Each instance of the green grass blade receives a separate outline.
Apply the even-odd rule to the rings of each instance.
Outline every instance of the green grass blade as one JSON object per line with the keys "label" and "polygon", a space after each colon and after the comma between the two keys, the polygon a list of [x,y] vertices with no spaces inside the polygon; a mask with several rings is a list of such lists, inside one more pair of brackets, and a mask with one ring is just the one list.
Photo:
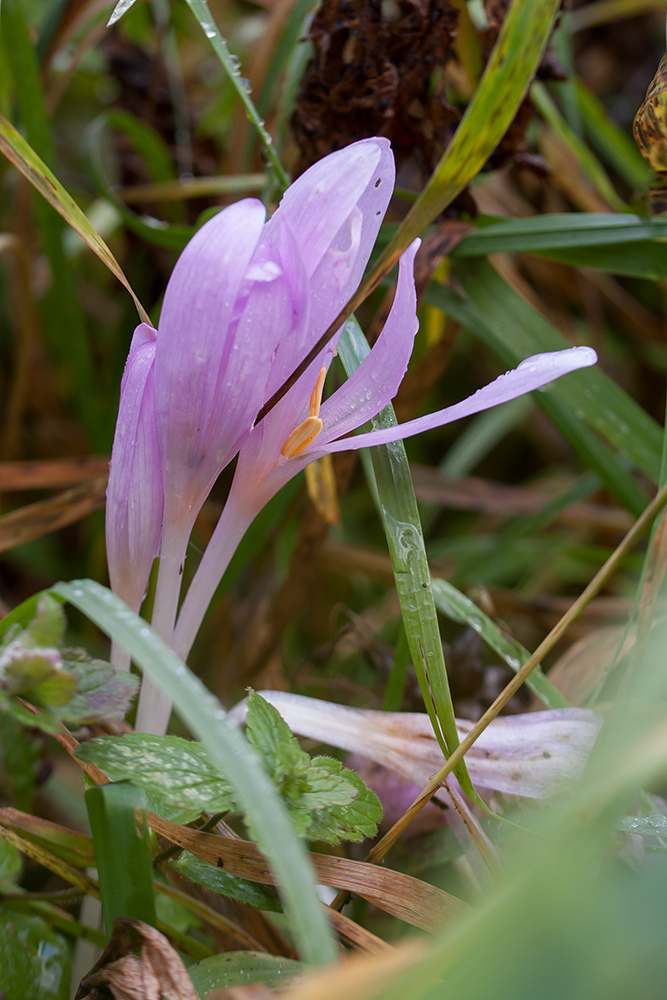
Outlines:
{"label": "green grass blade", "polygon": [[57,584],[52,591],[77,607],[111,637],[130,652],[133,661],[163,689],[173,703],[175,710],[193,734],[208,748],[213,760],[235,789],[239,804],[251,826],[259,847],[276,874],[288,921],[303,961],[316,964],[333,961],[337,953],[336,946],[317,895],[313,872],[303,846],[296,838],[274,787],[242,734],[226,720],[226,713],[218,701],[160,638],[113,593],[91,580]]}
{"label": "green grass blade", "polygon": [[247,117],[257,131],[267,161],[275,176],[276,181],[283,192],[288,187],[289,180],[273,146],[272,141],[241,77],[240,68],[230,54],[226,42],[218,30],[206,0],[185,0],[200,25],[227,74],[229,79],[246,111]]}
{"label": "green grass blade", "polygon": [[[577,372],[560,381],[545,393],[556,396],[569,406],[576,415],[623,453],[657,483],[662,451],[662,428],[610,378],[596,367]],[[456,275],[469,299],[491,333],[491,346],[504,363],[514,366],[517,361],[535,353],[558,350],[570,346],[563,336],[509,285],[487,261],[461,261],[455,268]]]}
{"label": "green grass blade", "polygon": [[[51,283],[44,300],[43,324],[52,356],[71,372],[71,393],[79,417],[92,432],[96,426],[96,394],[90,390],[95,384],[91,350],[70,262],[66,258],[63,242],[63,224],[52,208],[39,198],[35,200],[35,219],[51,269]],[[51,168],[55,165],[55,157],[36,55],[23,12],[24,4],[17,0],[4,0],[0,23],[6,56],[14,78],[21,116],[28,142]]]}
{"label": "green grass blade", "polygon": [[[141,920],[155,927],[157,923],[149,834],[145,819],[146,801],[144,791],[129,783],[124,782],[103,785],[88,789],[85,794],[99,878],[101,900],[107,939],[111,936],[116,918],[129,917]],[[141,828],[137,828],[135,810],[139,810],[142,816]]]}
{"label": "green grass blade", "polygon": [[536,252],[583,249],[589,259],[591,248],[610,246],[625,246],[627,252],[633,243],[652,242],[664,252],[664,241],[667,237],[667,220],[659,218],[648,220],[635,215],[621,215],[601,213],[582,214],[574,213],[560,213],[517,219],[484,219],[484,224],[467,235],[452,252],[452,258],[477,257],[495,253]]}
{"label": "green grass blade", "polygon": [[100,193],[116,207],[128,228],[149,243],[181,251],[195,232],[195,227],[170,223],[133,212],[115,191],[107,173],[106,161],[105,132],[109,128],[122,132],[132,143],[139,153],[151,177],[154,182],[176,182],[175,172],[165,143],[155,131],[128,112],[117,109],[105,112],[93,121],[87,131],[88,157],[92,173]]}
{"label": "green grass blade", "polygon": [[612,118],[601,101],[577,78],[575,82],[577,98],[587,132],[591,142],[632,189],[637,192],[645,191],[652,179],[652,172],[639,152],[633,140]]}
{"label": "green grass blade", "polygon": [[559,6],[559,0],[513,0],[506,15],[497,41],[478,87],[454,136],[427,185],[413,206],[355,298],[361,301],[391,268],[400,255],[447,206],[479,172],[504,135],[526,94],[548,41]]}
{"label": "green grass blade", "polygon": [[590,148],[577,136],[564,119],[544,84],[535,81],[531,89],[531,97],[537,109],[545,121],[571,152],[579,164],[583,173],[590,181],[599,193],[609,204],[620,212],[628,212],[628,207],[617,194],[613,185],[604,168]]}
{"label": "green grass blade", "polygon": [[[584,462],[586,466],[597,474],[617,500],[636,516],[640,515],[646,506],[648,499],[633,477],[625,462],[601,441],[595,433],[580,420],[575,410],[559,395],[563,381],[558,381],[547,390],[533,394],[534,400],[547,415]],[[425,299],[441,308],[460,322],[494,352],[507,367],[515,367],[523,358],[544,348],[522,351],[508,349],[508,341],[497,334],[493,326],[470,299],[459,295],[446,285],[432,285]]]}
{"label": "green grass blade", "polygon": [[[532,655],[516,640],[506,634],[481,609],[449,582],[434,577],[432,584],[436,606],[441,613],[451,620],[472,628],[493,651],[516,673]],[[530,674],[525,685],[537,695],[548,709],[568,707],[570,703],[538,667]]]}
{"label": "green grass blade", "polygon": [[[459,744],[444,658],[423,535],[408,461],[403,442],[399,441],[374,448],[370,452],[383,522],[386,534],[404,626],[411,655],[427,710],[443,752],[448,756]],[[368,344],[356,320],[352,318],[347,324],[338,347],[339,355],[348,376],[359,366],[369,351]],[[390,403],[371,423],[373,429],[395,425],[397,420]],[[478,798],[465,769],[454,771],[465,791],[473,798]]]}
{"label": "green grass blade", "polygon": [[120,266],[104,241],[90,223],[83,212],[50,170],[21,135],[5,117],[0,114],[0,150],[7,158],[28,180],[36,189],[56,210],[125,287],[132,297],[142,321],[150,323],[148,315],[139,301]]}

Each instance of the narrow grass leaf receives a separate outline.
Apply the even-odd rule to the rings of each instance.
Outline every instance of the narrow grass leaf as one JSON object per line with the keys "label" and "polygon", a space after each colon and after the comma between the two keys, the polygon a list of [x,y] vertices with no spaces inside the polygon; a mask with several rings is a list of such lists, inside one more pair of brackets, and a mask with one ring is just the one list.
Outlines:
{"label": "narrow grass leaf", "polygon": [[[585,371],[576,372],[539,394],[556,396],[569,406],[576,415],[623,453],[645,473],[657,482],[662,450],[662,429],[641,407],[596,365]],[[484,329],[475,330],[504,362],[513,366],[519,360],[536,353],[557,350],[570,346],[564,337],[506,282],[487,261],[462,261],[456,266],[455,273],[470,301],[483,320]],[[490,330],[490,338],[484,333]]]}
{"label": "narrow grass leaf", "polygon": [[221,35],[216,25],[206,0],[185,0],[200,25],[227,74],[246,111],[247,117],[256,130],[263,148],[263,152],[281,190],[286,190],[289,180],[273,146],[271,137],[267,131],[261,118],[251,99],[247,88],[241,76],[240,67],[230,53],[225,40]]}
{"label": "narrow grass leaf", "polygon": [[560,5],[559,0],[514,0],[506,15],[498,38],[478,87],[454,136],[429,181],[354,299],[353,310],[391,269],[401,254],[446,207],[479,172],[504,135],[525,96],[548,41]]}
{"label": "narrow grass leaf", "polygon": [[161,687],[173,703],[178,714],[194,735],[206,746],[221,772],[234,787],[238,801],[251,825],[259,847],[275,871],[289,924],[299,951],[306,962],[317,964],[332,961],[336,956],[336,947],[317,896],[313,874],[304,849],[294,835],[277,793],[248,744],[239,731],[226,721],[226,714],[218,701],[151,629],[110,591],[91,580],[57,584],[52,592],[71,602],[130,653],[134,662]]}
{"label": "narrow grass leaf", "polygon": [[110,27],[120,20],[121,17],[131,9],[138,0],[119,0],[114,9],[106,26]]}
{"label": "narrow grass leaf", "polygon": [[467,234],[452,252],[452,258],[479,257],[493,253],[536,252],[565,250],[569,251],[586,250],[587,258],[591,248],[623,245],[628,251],[632,249],[628,244],[652,242],[664,252],[664,241],[667,237],[667,220],[659,218],[648,220],[636,215],[619,215],[608,213],[556,213],[546,216],[534,216],[519,219],[483,218],[483,225]]}
{"label": "narrow grass leaf", "polygon": [[0,114],[0,150],[8,159],[81,237],[84,241],[124,286],[133,298],[141,320],[150,323],[148,315],[136,296],[120,266],[104,241],[90,223],[83,212],[45,164],[21,135],[5,117]]}
{"label": "narrow grass leaf", "polygon": [[156,132],[133,115],[123,110],[116,109],[105,112],[93,121],[87,131],[88,157],[92,173],[100,193],[115,206],[129,229],[151,244],[182,250],[194,233],[195,227],[171,223],[132,211],[118,194],[109,178],[107,169],[108,149],[105,139],[107,130],[112,129],[123,133],[130,141],[139,154],[153,182],[176,183],[175,173],[166,144]]}
{"label": "narrow grass leaf", "polygon": [[596,95],[577,77],[575,81],[576,95],[586,130],[591,142],[634,192],[644,192],[651,181],[651,170],[642,157],[631,137],[616,122]]}
{"label": "narrow grass leaf", "polygon": [[[530,653],[516,640],[504,633],[488,615],[455,587],[445,580],[434,578],[432,584],[436,606],[441,613],[451,620],[470,627],[481,637],[485,644],[497,654],[510,669],[517,672],[530,657]],[[570,703],[551,682],[538,666],[526,680],[526,686],[537,695],[548,709],[568,707]]]}
{"label": "narrow grass leaf", "polygon": [[618,195],[606,171],[590,148],[577,136],[564,119],[544,84],[540,82],[534,82],[531,89],[531,97],[535,106],[547,124],[573,154],[583,173],[609,205],[621,212],[628,212],[628,207]]}
{"label": "narrow grass leaf", "polygon": [[[66,257],[62,238],[64,225],[51,207],[41,199],[35,199],[35,219],[51,269],[51,280],[45,295],[42,322],[52,356],[71,372],[71,393],[79,417],[92,432],[96,427],[97,398],[94,390],[95,380],[90,345],[71,266]],[[54,167],[55,157],[36,53],[24,15],[25,5],[19,0],[4,0],[0,24],[6,57],[15,81],[19,108],[28,143],[50,168]]]}
{"label": "narrow grass leaf", "polygon": [[[633,477],[627,463],[603,443],[595,433],[580,420],[576,412],[558,393],[562,385],[562,379],[547,390],[533,394],[534,401],[547,415],[589,469],[595,472],[617,500],[638,518],[647,505],[648,499]],[[432,284],[426,297],[460,322],[494,352],[508,368],[515,366],[523,358],[544,348],[521,350],[509,348],[509,340],[496,334],[487,315],[483,315],[471,300],[456,293],[448,286]],[[511,338],[511,330],[506,331]]]}
{"label": "narrow grass leaf", "polygon": [[[85,796],[92,835],[107,939],[111,936],[116,918],[131,917],[157,927],[152,865],[148,831],[145,818],[146,801],[144,791],[131,784],[123,782],[98,786],[87,790]],[[142,817],[141,824],[138,829],[135,813],[138,809]]]}
{"label": "narrow grass leaf", "polygon": [[[459,743],[443,652],[421,524],[405,448],[402,440],[370,450],[380,506],[406,635],[425,705],[442,751],[448,757]],[[352,318],[347,323],[339,344],[339,355],[349,378],[369,352],[368,344],[356,320]],[[390,403],[372,422],[373,429],[395,425],[397,420]],[[478,797],[465,768],[458,768],[455,773],[466,793],[477,801]]]}

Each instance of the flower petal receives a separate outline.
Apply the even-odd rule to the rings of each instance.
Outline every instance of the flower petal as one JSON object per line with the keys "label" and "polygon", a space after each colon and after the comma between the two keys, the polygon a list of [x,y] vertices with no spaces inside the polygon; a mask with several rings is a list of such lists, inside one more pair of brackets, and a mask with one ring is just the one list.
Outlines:
{"label": "flower petal", "polygon": [[[286,192],[268,227],[278,219],[285,217],[298,239],[311,287],[310,347],[328,327],[351,297],[360,282],[393,191],[395,176],[394,160],[389,141],[380,137],[362,140],[330,154],[309,168]],[[296,364],[301,356],[295,356]]]}
{"label": "flower petal", "polygon": [[[265,208],[256,199],[245,199],[223,210],[198,231],[180,256],[167,287],[159,325],[159,334],[155,365],[155,405],[167,503],[184,504],[203,489],[213,473],[211,469],[200,470],[210,415],[232,355],[252,359],[257,353],[257,339],[251,338],[239,343],[233,335],[247,288],[246,272],[260,239],[265,219]],[[240,397],[247,411],[256,413],[263,401],[265,380],[259,372],[257,379],[227,386],[229,406]],[[210,449],[206,457],[221,469],[233,455],[233,448],[241,430],[239,421],[229,424],[211,456]]]}
{"label": "flower petal", "polygon": [[[569,708],[495,718],[465,756],[472,781],[476,786],[533,798],[549,797],[580,776],[604,720],[593,710]],[[260,691],[261,696],[272,704],[295,733],[365,756],[423,787],[444,763],[444,758],[433,733],[431,722],[426,714],[385,712],[357,709],[284,692]],[[246,706],[243,700],[228,713],[230,719],[240,722],[245,718]],[[457,729],[462,737],[469,732],[474,723],[457,719]]]}
{"label": "flower petal", "polygon": [[392,427],[365,433],[331,443],[323,449],[307,450],[312,460],[321,453],[354,450],[406,438],[428,430],[483,411],[542,387],[559,377],[597,362],[597,354],[592,348],[581,346],[533,356],[525,360],[515,369],[504,374],[463,401],[431,414]]}
{"label": "flower petal", "polygon": [[333,395],[323,403],[320,414],[324,427],[317,442],[319,446],[348,433],[376,415],[394,398],[407,369],[419,325],[416,313],[416,292],[413,274],[415,256],[421,241],[416,240],[401,257],[395,298],[385,325],[373,348],[359,367]]}
{"label": "flower petal", "polygon": [[142,323],[135,332],[123,375],[119,410],[114,439],[107,492],[106,525],[107,555],[111,588],[137,612],[145,592],[152,563],[158,553],[163,511],[163,490],[153,405],[153,371],[156,346],[155,330]]}

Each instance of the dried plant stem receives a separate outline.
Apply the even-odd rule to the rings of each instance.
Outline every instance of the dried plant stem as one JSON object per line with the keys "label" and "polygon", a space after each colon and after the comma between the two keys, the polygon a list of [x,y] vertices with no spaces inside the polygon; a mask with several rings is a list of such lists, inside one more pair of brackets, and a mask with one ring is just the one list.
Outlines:
{"label": "dried plant stem", "polygon": [[520,687],[531,672],[544,658],[616,570],[622,560],[649,527],[652,521],[667,501],[667,484],[662,487],[624,538],[582,593],[543,641],[444,764],[405,813],[369,853],[367,861],[371,863],[379,863],[419,811],[428,803],[441,784]]}

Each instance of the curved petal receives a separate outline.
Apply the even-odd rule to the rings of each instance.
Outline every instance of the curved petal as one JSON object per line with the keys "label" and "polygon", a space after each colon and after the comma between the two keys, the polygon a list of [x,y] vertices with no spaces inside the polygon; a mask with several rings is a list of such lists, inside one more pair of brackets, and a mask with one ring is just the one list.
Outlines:
{"label": "curved petal", "polygon": [[[166,504],[186,504],[205,488],[213,471],[199,469],[203,458],[221,468],[233,457],[233,447],[242,429],[238,420],[229,423],[216,442],[213,455],[209,443],[207,455],[203,454],[210,417],[221,382],[233,356],[237,366],[243,358],[252,360],[258,352],[256,338],[246,338],[242,343],[234,336],[241,309],[246,304],[249,288],[246,273],[261,236],[265,218],[264,206],[256,199],[245,199],[223,210],[198,231],[180,256],[167,287],[159,325],[159,336],[155,362],[155,406],[159,440],[165,478]],[[242,411],[256,414],[263,401],[265,378],[259,378],[224,386],[230,409],[239,398],[243,401]]]}
{"label": "curved petal", "polygon": [[317,442],[319,446],[348,433],[376,415],[394,398],[407,369],[419,325],[416,312],[417,302],[413,272],[415,255],[421,241],[417,239],[400,258],[399,275],[393,304],[385,325],[373,348],[359,367],[333,395],[323,403],[320,414],[324,427]]}
{"label": "curved petal", "polygon": [[324,453],[358,449],[399,440],[480,412],[545,386],[552,381],[576,370],[597,363],[597,354],[592,348],[581,346],[532,356],[525,360],[515,369],[504,374],[463,401],[441,410],[396,426],[366,433],[335,441],[324,448],[314,448],[308,451],[311,461]]}
{"label": "curved petal", "polygon": [[138,611],[145,592],[152,563],[158,553],[163,511],[163,488],[154,415],[153,370],[156,345],[154,329],[142,323],[135,332],[123,375],[119,410],[114,439],[107,492],[106,529],[107,553],[111,587],[133,610]]}
{"label": "curved petal", "polygon": [[[286,218],[297,237],[306,266],[311,289],[310,346],[324,332],[350,298],[360,282],[393,191],[395,176],[394,159],[388,139],[370,138],[354,143],[325,157],[311,167],[291,185],[285,194],[269,225],[279,218]],[[294,365],[301,359],[295,355]]]}

